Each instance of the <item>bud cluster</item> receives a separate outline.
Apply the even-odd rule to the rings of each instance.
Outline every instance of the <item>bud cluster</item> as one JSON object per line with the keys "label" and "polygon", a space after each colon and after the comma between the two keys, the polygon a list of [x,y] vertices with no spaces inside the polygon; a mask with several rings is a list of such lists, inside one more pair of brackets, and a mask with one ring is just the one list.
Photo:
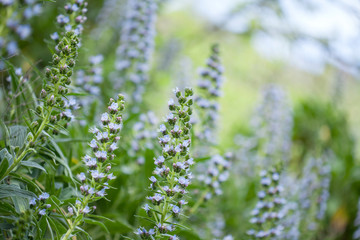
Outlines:
{"label": "bud cluster", "polygon": [[[56,32],[57,37],[51,36],[57,43],[55,47],[56,52],[53,54],[52,61],[52,66],[47,67],[45,71],[46,81],[40,94],[43,101],[43,106],[38,106],[37,113],[46,122],[48,116],[51,125],[60,124],[60,121],[64,123],[63,127],[67,127],[69,122],[74,118],[71,110],[76,109],[78,106],[74,98],[68,98],[68,89],[71,82],[71,78],[78,53],[78,49],[80,45],[80,41],[79,34],[82,32],[78,29],[82,25],[75,20],[79,17],[83,17],[82,14],[86,12],[87,3],[82,0],[77,0],[71,1],[65,5],[65,9],[68,15],[59,15],[57,18],[59,24],[66,23],[70,27],[65,27],[65,32],[59,36]],[[42,119],[40,119],[33,122],[33,127],[40,128]],[[54,128],[52,134],[57,134],[58,130]],[[71,10],[68,9],[71,5]],[[70,19],[76,19],[71,21]]]}
{"label": "bud cluster", "polygon": [[279,172],[275,170],[270,171],[266,171],[262,170],[260,174],[261,178],[260,184],[261,182],[262,190],[257,193],[258,199],[256,206],[251,213],[252,217],[249,221],[256,226],[253,227],[255,228],[248,231],[247,234],[255,239],[265,239],[269,237],[276,237],[282,235],[283,227],[279,221],[284,217],[281,210],[286,202],[286,200],[280,196],[283,190],[282,186],[279,184],[280,176]]}
{"label": "bud cluster", "polygon": [[107,188],[109,190],[109,181],[115,179],[115,176],[110,172],[111,168],[111,162],[115,157],[114,151],[118,148],[116,143],[120,140],[119,133],[122,128],[122,112],[125,108],[124,103],[124,97],[120,94],[117,100],[111,99],[108,107],[108,111],[102,114],[101,118],[102,126],[101,130],[97,128],[90,129],[94,135],[94,139],[92,139],[89,145],[92,150],[92,153],[84,156],[83,161],[88,171],[77,174],[77,178],[81,183],[80,189],[82,197],[77,200],[74,206],[72,205],[68,207],[68,217],[74,219],[73,224],[69,229],[67,234],[71,234],[83,218],[82,217],[95,209],[95,206],[89,208],[88,204],[105,197]]}
{"label": "bud cluster", "polygon": [[[5,8],[5,11],[2,11],[3,15],[0,18],[0,23],[6,23],[6,26],[0,30],[0,54],[2,57],[11,56],[15,55],[19,53],[18,42],[26,40],[30,36],[32,31],[31,27],[27,22],[33,17],[39,15],[42,11],[42,6],[38,1],[30,0],[21,1],[17,0],[0,0],[0,8]],[[4,66],[0,66],[1,70]]]}
{"label": "bud cluster", "polygon": [[135,0],[129,2],[128,10],[126,18],[123,23],[120,43],[121,43],[117,50],[117,59],[114,67],[120,72],[120,84],[127,89],[132,89],[127,92],[131,104],[137,104],[141,102],[145,88],[145,84],[148,78],[147,74],[149,67],[149,60],[154,47],[155,27],[157,4],[155,0]]}
{"label": "bud cluster", "polygon": [[206,143],[216,143],[216,131],[218,123],[218,118],[219,105],[218,101],[221,94],[221,89],[223,81],[223,73],[224,69],[221,63],[219,56],[219,49],[217,44],[212,46],[211,55],[206,63],[206,68],[200,70],[200,74],[201,78],[198,82],[199,93],[195,100],[196,105],[199,109],[200,124],[198,124],[199,131],[196,136],[206,145]]}
{"label": "bud cluster", "polygon": [[178,105],[172,100],[169,101],[169,108],[170,112],[167,116],[164,124],[161,124],[159,130],[160,133],[159,142],[162,148],[162,154],[156,158],[154,162],[156,166],[154,173],[155,176],[150,177],[150,188],[153,194],[147,197],[151,205],[145,204],[144,209],[150,218],[156,223],[154,227],[148,231],[143,228],[139,228],[136,233],[143,239],[162,239],[166,236],[169,239],[176,239],[176,237],[169,235],[175,228],[170,219],[176,220],[180,217],[183,205],[187,204],[184,198],[187,193],[187,189],[191,180],[190,166],[195,164],[189,153],[190,143],[191,145],[190,133],[191,125],[189,121],[192,113],[192,107],[193,102],[191,97],[193,93],[192,89],[186,88],[184,95],[177,89],[174,91],[178,101]]}

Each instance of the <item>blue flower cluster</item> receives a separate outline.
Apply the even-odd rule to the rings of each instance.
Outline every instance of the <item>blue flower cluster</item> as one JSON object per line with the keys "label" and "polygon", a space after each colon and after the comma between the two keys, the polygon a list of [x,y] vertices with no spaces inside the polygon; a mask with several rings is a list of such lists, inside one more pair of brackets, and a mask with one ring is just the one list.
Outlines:
{"label": "blue flower cluster", "polygon": [[51,207],[51,204],[46,203],[46,200],[50,197],[48,193],[45,192],[41,194],[36,198],[31,199],[29,202],[30,207],[33,208],[38,215],[43,216],[46,214],[47,214],[47,210]]}
{"label": "blue flower cluster", "polygon": [[[149,60],[154,48],[155,24],[157,8],[157,4],[155,0],[135,0],[129,2],[128,10],[126,18],[123,23],[120,44],[117,50],[117,59],[115,63],[115,67],[119,73],[118,76],[120,77],[119,82],[124,88],[129,89],[127,93],[130,103],[135,105],[141,102],[143,94],[145,90],[145,84],[148,78],[147,74],[149,67]],[[130,111],[139,111],[136,107]]]}
{"label": "blue flower cluster", "polygon": [[258,199],[259,199],[255,207],[251,213],[253,217],[249,220],[254,225],[254,229],[249,230],[247,234],[255,239],[265,239],[269,237],[281,236],[284,227],[280,224],[280,220],[284,217],[281,210],[286,202],[286,200],[280,196],[283,189],[279,183],[280,179],[280,175],[278,171],[274,170],[270,171],[266,171],[262,170],[260,174],[261,178],[260,184],[261,182],[262,190],[257,193]]}
{"label": "blue flower cluster", "polygon": [[[61,29],[59,34],[57,31],[52,34],[51,33],[51,38],[55,41],[60,41],[62,36],[66,35],[67,32],[74,32],[74,34],[78,36],[82,33],[83,29],[83,25],[87,19],[85,15],[88,11],[87,7],[88,3],[84,0],[71,0],[64,6],[66,13],[67,14],[61,14],[57,16],[56,20]],[[80,45],[80,42],[77,44]]]}
{"label": "blue flower cluster", "polygon": [[177,239],[177,237],[169,234],[176,229],[174,223],[180,216],[182,211],[182,207],[187,204],[185,198],[187,194],[187,188],[191,181],[191,175],[190,168],[194,163],[193,159],[190,157],[189,150],[191,142],[190,135],[191,124],[189,123],[192,112],[192,107],[193,101],[191,97],[193,93],[192,89],[186,87],[184,95],[177,89],[174,91],[178,101],[177,105],[172,99],[168,102],[170,113],[167,115],[165,123],[160,125],[159,131],[161,135],[158,141],[162,147],[162,154],[153,160],[156,166],[154,173],[156,175],[150,177],[150,188],[153,194],[147,197],[151,204],[145,204],[144,209],[148,215],[155,224],[154,228],[147,230],[142,227],[135,232],[143,239],[162,239],[166,237],[169,239]]}
{"label": "blue flower cluster", "polygon": [[204,195],[205,200],[209,200],[215,195],[221,195],[223,192],[221,186],[221,184],[227,180],[229,176],[229,170],[231,166],[231,162],[230,161],[232,157],[232,153],[228,153],[224,155],[226,156],[222,156],[218,154],[212,156],[209,161],[206,162],[206,169],[198,168],[196,172],[202,172],[206,174],[199,174],[197,178],[202,183],[207,186],[208,190],[205,196]]}
{"label": "blue flower cluster", "polygon": [[[32,31],[31,26],[27,23],[31,18],[40,14],[42,10],[42,5],[35,0],[27,0],[23,1],[15,0],[0,0],[0,8],[8,8],[1,12],[0,21],[6,22],[6,28],[0,29],[0,52],[1,56],[5,57],[6,56],[10,57],[19,53],[18,42],[28,39]],[[0,70],[5,66],[0,63]]]}
{"label": "blue flower cluster", "polygon": [[[111,99],[108,107],[108,111],[102,114],[101,119],[102,125],[102,129],[94,128],[90,130],[94,135],[94,139],[92,139],[89,145],[92,150],[92,153],[84,156],[83,160],[87,170],[86,172],[82,172],[77,175],[78,180],[81,182],[80,190],[83,197],[77,199],[75,205],[68,206],[68,217],[73,220],[71,225],[67,234],[71,234],[76,229],[77,225],[81,223],[83,215],[87,214],[96,209],[96,206],[89,207],[88,204],[106,196],[106,190],[109,189],[109,181],[115,179],[114,173],[110,173],[111,167],[111,162],[115,157],[114,151],[118,148],[117,143],[120,139],[119,133],[122,128],[122,112],[125,108],[124,103],[124,97],[120,94],[117,100]],[[65,236],[64,239],[68,239]]]}
{"label": "blue flower cluster", "polygon": [[291,145],[292,128],[293,126],[292,111],[288,103],[287,97],[284,91],[279,87],[275,85],[269,85],[264,88],[261,103],[255,110],[255,114],[252,120],[252,126],[255,130],[257,146],[261,149],[261,155],[258,155],[257,160],[261,168],[269,164],[273,164],[275,159],[280,159],[286,163],[288,161]]}
{"label": "blue flower cluster", "polygon": [[327,201],[329,197],[329,192],[331,173],[331,169],[328,163],[328,156],[325,154],[319,158],[312,158],[308,159],[307,163],[304,168],[303,175],[300,181],[300,185],[302,190],[299,193],[299,201],[303,214],[302,219],[305,220],[306,218],[306,223],[308,230],[315,230],[317,226],[317,222],[324,218],[327,207]]}

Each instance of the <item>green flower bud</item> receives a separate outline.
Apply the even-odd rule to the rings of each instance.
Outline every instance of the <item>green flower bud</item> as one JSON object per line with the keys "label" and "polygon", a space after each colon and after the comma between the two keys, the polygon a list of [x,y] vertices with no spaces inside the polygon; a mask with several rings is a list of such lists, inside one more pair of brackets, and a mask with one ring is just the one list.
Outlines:
{"label": "green flower bud", "polygon": [[39,115],[42,111],[42,107],[41,106],[37,106],[36,109],[36,111]]}
{"label": "green flower bud", "polygon": [[53,64],[58,64],[60,61],[60,59],[58,55],[54,54],[53,57]]}
{"label": "green flower bud", "polygon": [[185,97],[193,96],[193,92],[192,88],[185,88]]}
{"label": "green flower bud", "polygon": [[46,67],[45,74],[48,79],[51,75],[51,70],[48,68],[47,69]]}

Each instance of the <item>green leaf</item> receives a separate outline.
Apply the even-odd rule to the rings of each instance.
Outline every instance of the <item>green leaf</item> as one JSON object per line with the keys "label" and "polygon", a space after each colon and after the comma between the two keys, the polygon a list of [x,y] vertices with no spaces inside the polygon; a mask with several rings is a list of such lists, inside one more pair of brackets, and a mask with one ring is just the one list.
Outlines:
{"label": "green leaf", "polygon": [[12,162],[13,157],[12,156],[8,151],[8,150],[4,148],[0,152],[0,179],[2,179],[9,166],[9,159]]}
{"label": "green leaf", "polygon": [[39,164],[33,161],[22,161],[20,164],[24,166],[35,168],[39,169],[45,172],[46,173],[47,173],[46,169]]}
{"label": "green leaf", "polygon": [[63,202],[58,199],[57,197],[53,196],[52,195],[49,199],[54,205],[57,210],[61,215],[65,221],[64,222],[66,223],[67,227],[69,227],[66,216],[65,217],[63,210],[58,206],[61,205]]}
{"label": "green leaf", "polygon": [[85,223],[96,225],[100,226],[106,233],[110,233],[108,229],[104,223],[90,218],[84,218]]}
{"label": "green leaf", "polygon": [[201,240],[200,236],[194,231],[188,230],[180,230],[179,232],[179,236],[180,235],[185,239],[200,240]]}
{"label": "green leaf", "polygon": [[116,222],[115,221],[111,219],[101,215],[97,215],[90,214],[86,215],[92,218],[96,218],[112,222]]}
{"label": "green leaf", "polygon": [[4,142],[5,140],[5,146],[9,148],[10,147],[9,132],[9,131],[3,120],[1,118],[0,123],[1,130],[0,133],[0,140],[1,138]]}
{"label": "green leaf", "polygon": [[50,218],[46,217],[46,221],[51,237],[51,239],[54,240],[55,238],[54,237],[52,228],[50,222],[47,220]]}
{"label": "green leaf", "polygon": [[12,197],[21,197],[29,199],[36,197],[36,195],[32,192],[22,189],[15,185],[12,185],[0,184],[0,200],[1,198]]}
{"label": "green leaf", "polygon": [[27,199],[20,197],[11,197],[12,200],[14,204],[15,208],[18,213],[25,212],[29,207],[29,201]]}
{"label": "green leaf", "polygon": [[115,233],[120,233],[120,234],[124,233],[133,232],[134,230],[132,226],[124,219],[120,217],[118,217],[112,222],[106,223],[107,228],[109,229],[110,233],[114,234]]}
{"label": "green leaf", "polygon": [[11,215],[17,215],[16,211],[13,205],[8,203],[4,201],[0,201],[0,212],[1,210],[3,214],[3,212],[9,212],[13,214]]}
{"label": "green leaf", "polygon": [[42,190],[38,185],[37,183],[36,185],[35,179],[31,178],[32,177],[25,175],[21,175],[13,172],[9,174],[11,175],[9,176],[13,176],[11,177],[21,180],[23,182],[24,182],[29,185],[36,189],[38,189],[38,191],[42,191]]}
{"label": "green leaf", "polygon": [[27,127],[19,125],[17,125],[9,127],[10,141],[10,143],[12,146],[16,146],[21,147],[24,145],[26,139],[27,133]]}

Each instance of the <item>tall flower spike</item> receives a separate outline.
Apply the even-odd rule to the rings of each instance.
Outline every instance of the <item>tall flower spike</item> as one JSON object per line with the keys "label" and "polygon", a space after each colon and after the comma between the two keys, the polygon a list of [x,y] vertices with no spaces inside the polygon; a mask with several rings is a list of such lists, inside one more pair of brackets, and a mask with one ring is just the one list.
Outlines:
{"label": "tall flower spike", "polygon": [[186,88],[184,96],[178,89],[174,90],[178,101],[178,105],[173,101],[169,101],[169,108],[170,112],[167,116],[165,122],[159,128],[160,135],[159,142],[162,147],[162,154],[155,159],[156,168],[153,175],[150,179],[150,188],[152,191],[152,195],[147,197],[151,204],[145,204],[144,209],[148,215],[156,224],[149,231],[142,227],[135,232],[142,239],[164,239],[164,237],[171,239],[177,239],[168,234],[175,230],[174,224],[180,216],[182,211],[182,207],[187,203],[185,199],[187,193],[186,189],[189,185],[191,180],[190,166],[193,164],[193,160],[190,156],[189,150],[191,142],[190,135],[191,124],[189,123],[192,112],[191,106],[193,102],[191,97],[193,93],[192,89]]}
{"label": "tall flower spike", "polygon": [[56,135],[62,127],[67,127],[69,121],[74,118],[70,110],[76,108],[76,103],[67,97],[68,93],[68,87],[71,82],[70,78],[72,75],[79,49],[80,43],[80,36],[82,23],[87,19],[85,17],[87,2],[80,0],[68,0],[65,8],[67,15],[58,15],[57,20],[60,25],[64,27],[62,34],[56,34],[55,39],[57,43],[55,47],[56,52],[53,56],[52,65],[46,68],[45,73],[46,80],[40,94],[42,99],[43,105],[36,108],[37,119],[31,123],[31,132],[35,134],[29,134],[27,143],[17,154],[13,162],[2,178],[6,177],[31,150],[37,143],[40,137],[46,139],[46,137],[43,131],[50,131]]}
{"label": "tall flower spike", "polygon": [[306,231],[311,231],[315,230],[318,226],[318,222],[324,218],[327,207],[327,201],[329,197],[329,192],[331,172],[330,166],[327,163],[329,155],[325,154],[318,159],[312,158],[308,159],[307,163],[304,168],[303,173],[302,179],[300,180],[300,184],[302,191],[300,191],[299,198],[300,207],[302,210],[302,220],[306,226]]}
{"label": "tall flower spike", "polygon": [[280,174],[277,170],[267,171],[263,170],[260,174],[261,176],[261,180],[262,190],[258,192],[258,198],[259,200],[252,212],[252,217],[250,221],[254,225],[254,229],[250,230],[246,233],[254,239],[263,239],[269,237],[276,237],[281,235],[284,227],[280,224],[280,220],[284,217],[280,211],[285,203],[286,203],[285,199],[281,197],[282,188],[279,183],[280,178]]}
{"label": "tall flower spike", "polygon": [[284,190],[282,194],[286,197],[286,202],[283,207],[280,211],[280,215],[285,217],[280,219],[280,223],[284,228],[282,234],[275,239],[299,240],[300,236],[301,209],[299,206],[298,200],[299,192],[303,190],[300,187],[298,183],[298,179],[286,172],[281,175],[280,179],[280,183]]}
{"label": "tall flower spike", "polygon": [[207,188],[206,193],[201,197],[205,198],[200,201],[211,199],[214,195],[222,195],[222,190],[221,185],[228,179],[229,175],[229,170],[231,166],[231,161],[232,155],[230,152],[222,156],[218,154],[211,157],[210,160],[206,162],[206,170],[198,167],[197,172],[202,172],[206,173],[198,176],[199,181],[203,182],[203,183]]}
{"label": "tall flower spike", "polygon": [[214,44],[211,49],[211,55],[206,63],[206,68],[200,70],[200,79],[198,82],[198,87],[199,89],[198,94],[195,99],[196,106],[199,108],[198,113],[199,120],[197,136],[204,146],[208,146],[210,142],[210,144],[215,144],[217,141],[217,134],[218,118],[219,105],[218,101],[221,94],[221,89],[223,81],[223,72],[224,70],[221,64],[219,56],[219,48],[217,44]]}
{"label": "tall flower spike", "polygon": [[135,0],[127,2],[129,3],[127,15],[125,20],[123,23],[120,43],[121,43],[117,50],[117,58],[115,66],[118,72],[117,74],[120,78],[119,81],[123,88],[130,89],[126,94],[129,96],[130,105],[134,105],[131,111],[137,112],[138,104],[142,102],[142,98],[145,88],[145,84],[148,77],[147,73],[149,68],[149,60],[154,48],[155,26],[157,4],[155,0]]}
{"label": "tall flower spike", "polygon": [[252,127],[256,130],[255,135],[256,141],[258,146],[261,150],[257,151],[263,154],[258,156],[258,163],[262,169],[269,164],[277,164],[269,161],[274,161],[274,159],[280,159],[286,163],[288,161],[291,144],[291,136],[293,124],[292,111],[288,104],[288,101],[285,92],[279,87],[275,85],[269,85],[264,88],[263,95],[260,105],[256,109],[256,113],[252,120]]}
{"label": "tall flower spike", "polygon": [[108,111],[101,116],[106,116],[106,118],[102,118],[102,130],[97,129],[93,130],[94,138],[89,145],[92,150],[92,153],[84,156],[83,160],[87,168],[87,172],[80,172],[77,176],[82,185],[80,187],[82,197],[77,199],[75,204],[68,207],[68,215],[70,226],[67,232],[62,238],[62,240],[69,239],[76,231],[78,225],[83,223],[85,215],[91,212],[95,209],[95,206],[91,207],[88,205],[102,198],[106,195],[106,191],[109,187],[109,181],[116,177],[110,172],[111,168],[111,162],[115,157],[114,150],[117,150],[117,143],[120,138],[119,133],[122,127],[122,112],[124,109],[124,97],[120,94],[117,100],[111,99],[109,104]]}

